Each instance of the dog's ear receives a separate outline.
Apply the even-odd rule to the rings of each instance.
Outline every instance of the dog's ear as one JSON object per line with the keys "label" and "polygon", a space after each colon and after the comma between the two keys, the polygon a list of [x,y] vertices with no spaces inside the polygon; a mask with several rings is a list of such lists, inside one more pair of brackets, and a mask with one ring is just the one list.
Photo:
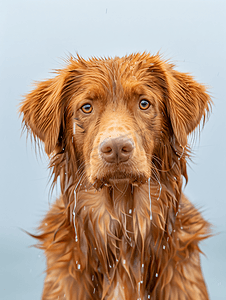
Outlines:
{"label": "dog's ear", "polygon": [[60,72],[55,78],[44,81],[37,84],[35,89],[28,94],[25,99],[22,103],[19,110],[22,115],[23,113],[23,122],[26,128],[31,131],[34,137],[39,139],[44,142],[45,150],[48,155],[53,152],[58,141],[59,134],[65,107],[63,93],[66,83],[66,72]]}
{"label": "dog's ear", "polygon": [[179,143],[184,147],[187,143],[187,137],[199,124],[202,118],[205,121],[206,114],[208,114],[210,108],[211,102],[210,96],[208,95],[204,86],[198,83],[189,75],[172,69],[171,65],[166,73],[168,85],[167,90],[167,97],[168,99],[167,104],[167,108],[168,112],[171,122],[174,133]]}
{"label": "dog's ear", "polygon": [[59,75],[54,78],[47,80],[38,84],[34,90],[27,95],[20,108],[20,111],[23,115],[23,121],[26,127],[31,131],[35,138],[37,137],[44,142],[45,146],[45,150],[48,155],[53,151],[56,145],[58,138],[59,134],[62,115],[62,103],[61,98],[62,86],[64,82],[63,77]]}

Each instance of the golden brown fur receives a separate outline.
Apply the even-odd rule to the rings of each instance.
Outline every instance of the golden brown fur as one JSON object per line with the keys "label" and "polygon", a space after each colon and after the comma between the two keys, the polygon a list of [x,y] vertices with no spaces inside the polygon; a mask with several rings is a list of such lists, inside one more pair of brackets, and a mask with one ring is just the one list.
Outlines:
{"label": "golden brown fur", "polygon": [[[25,126],[30,130],[34,137],[44,142],[46,152],[49,156],[54,186],[60,177],[61,196],[52,207],[40,225],[39,245],[45,252],[47,260],[46,277],[42,299],[74,299],[78,300],[99,299],[112,299],[131,300],[135,299],[172,300],[207,300],[208,296],[200,267],[199,252],[199,242],[209,235],[209,225],[182,193],[183,176],[187,182],[186,162],[189,157],[187,137],[199,124],[208,112],[211,101],[204,87],[196,82],[191,76],[174,70],[173,66],[159,57],[143,53],[118,58],[96,59],[85,60],[79,57],[70,59],[66,68],[59,70],[56,77],[40,83],[26,98],[20,108]],[[110,162],[104,158],[113,151],[111,146],[105,151],[101,147],[110,140],[129,144],[130,150],[124,146],[122,156],[126,153],[126,160]],[[85,104],[92,108],[92,112],[82,111]],[[147,104],[148,108],[142,108]]]}

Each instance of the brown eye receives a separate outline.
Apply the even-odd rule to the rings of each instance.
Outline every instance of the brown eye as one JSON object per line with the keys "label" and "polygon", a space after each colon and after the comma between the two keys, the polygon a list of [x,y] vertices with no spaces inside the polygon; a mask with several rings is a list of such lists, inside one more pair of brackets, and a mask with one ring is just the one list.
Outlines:
{"label": "brown eye", "polygon": [[87,103],[85,104],[81,107],[81,110],[86,114],[90,114],[92,112],[93,108],[91,104]]}
{"label": "brown eye", "polygon": [[142,110],[147,110],[150,106],[150,102],[147,100],[143,100],[145,99],[141,100],[139,104],[139,108]]}

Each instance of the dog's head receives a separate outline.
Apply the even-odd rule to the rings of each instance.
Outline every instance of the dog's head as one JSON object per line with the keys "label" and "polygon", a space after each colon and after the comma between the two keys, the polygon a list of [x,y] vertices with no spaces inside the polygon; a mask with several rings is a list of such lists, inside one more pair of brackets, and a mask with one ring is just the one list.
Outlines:
{"label": "dog's head", "polygon": [[[55,178],[60,174],[62,189],[79,179],[78,176],[86,178],[85,182],[98,187],[102,185],[110,185],[117,181],[125,181],[138,185],[145,182],[151,177],[160,180],[168,172],[171,177],[182,175],[186,176],[187,137],[199,124],[209,110],[210,99],[204,86],[198,83],[189,75],[174,70],[172,65],[164,61],[158,56],[151,56],[147,54],[135,54],[121,58],[95,59],[85,60],[79,57],[70,59],[67,67],[59,71],[56,77],[40,83],[26,98],[20,108],[25,126],[30,129],[34,137],[44,142],[46,153],[51,157]],[[179,167],[170,173],[175,162]]]}

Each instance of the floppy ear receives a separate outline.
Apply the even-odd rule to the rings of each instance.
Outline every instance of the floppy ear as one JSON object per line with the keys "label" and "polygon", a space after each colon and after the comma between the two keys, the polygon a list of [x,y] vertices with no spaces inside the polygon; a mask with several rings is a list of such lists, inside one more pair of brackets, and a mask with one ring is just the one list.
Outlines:
{"label": "floppy ear", "polygon": [[22,103],[19,111],[23,116],[23,122],[27,128],[31,130],[35,138],[37,137],[44,142],[45,146],[45,150],[48,155],[52,153],[57,143],[59,135],[60,127],[62,120],[64,105],[62,98],[62,92],[64,84],[64,79],[65,75],[61,74],[54,78],[37,84],[37,87],[25,97],[25,99]]}
{"label": "floppy ear", "polygon": [[204,86],[196,82],[190,75],[173,70],[171,66],[170,69],[166,72],[167,76],[168,88],[168,100],[167,107],[171,122],[174,133],[181,146],[185,146],[187,143],[187,137],[199,124],[202,118],[204,122],[207,113],[208,113],[210,108],[211,102],[210,96],[208,95]]}

